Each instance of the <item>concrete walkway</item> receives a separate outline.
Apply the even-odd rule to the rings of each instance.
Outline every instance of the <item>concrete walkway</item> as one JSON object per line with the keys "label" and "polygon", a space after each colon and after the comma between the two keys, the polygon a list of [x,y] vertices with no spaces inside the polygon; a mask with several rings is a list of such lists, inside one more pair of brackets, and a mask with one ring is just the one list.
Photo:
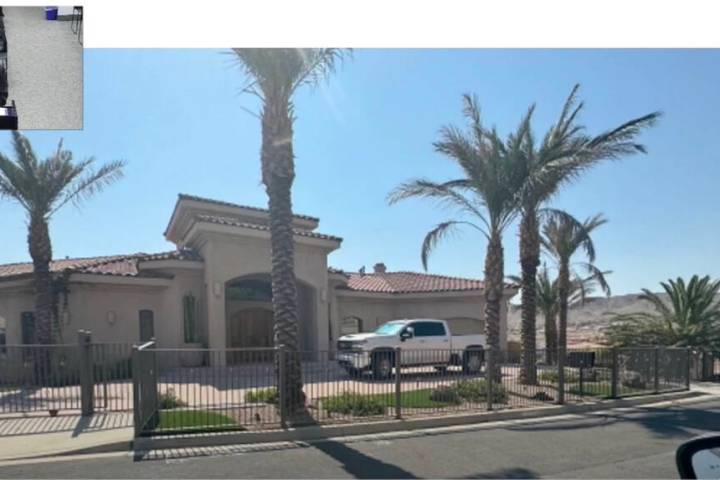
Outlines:
{"label": "concrete walkway", "polygon": [[36,415],[23,417],[0,418],[0,461],[4,461],[24,458],[49,456],[89,450],[93,452],[127,450],[131,447],[133,433],[131,412],[114,412],[110,413],[98,413],[91,417],[83,417],[79,415],[69,415],[54,417]]}
{"label": "concrete walkway", "polygon": [[83,129],[83,49],[72,32],[68,21],[45,21],[43,7],[4,7],[4,20],[8,45],[8,67],[9,99],[16,102],[18,113],[20,130],[35,129]]}

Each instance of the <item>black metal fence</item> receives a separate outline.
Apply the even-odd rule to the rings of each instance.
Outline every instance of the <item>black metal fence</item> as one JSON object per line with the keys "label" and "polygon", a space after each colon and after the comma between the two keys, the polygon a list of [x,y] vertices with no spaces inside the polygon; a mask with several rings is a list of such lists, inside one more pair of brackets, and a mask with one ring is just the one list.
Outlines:
{"label": "black metal fence", "polygon": [[37,412],[46,411],[52,414],[71,411],[82,411],[87,414],[97,410],[106,411],[124,411],[132,409],[132,372],[130,363],[131,345],[119,343],[91,343],[89,334],[82,332],[77,345],[68,344],[50,345],[7,345],[0,348],[0,414]]}
{"label": "black metal fence", "polygon": [[720,381],[720,351],[715,351],[700,349],[693,349],[691,356],[691,376],[692,380],[705,381]]}
{"label": "black metal fence", "polygon": [[[532,407],[562,403],[583,402],[688,389],[692,363],[691,351],[679,348],[633,348],[568,350],[562,376],[558,365],[548,362],[558,357],[545,351],[537,352],[537,381],[531,384],[521,378],[521,364],[518,352],[470,352],[443,350],[413,350],[399,349],[381,352],[343,351],[290,352],[284,349],[230,349],[224,350],[147,348],[134,354],[144,369],[144,400],[136,395],[136,401],[150,405],[136,407],[136,417],[141,411],[137,435],[233,429],[247,430],[285,427],[291,425],[325,424]],[[302,381],[301,390],[288,387],[293,382],[277,382],[297,367]]]}

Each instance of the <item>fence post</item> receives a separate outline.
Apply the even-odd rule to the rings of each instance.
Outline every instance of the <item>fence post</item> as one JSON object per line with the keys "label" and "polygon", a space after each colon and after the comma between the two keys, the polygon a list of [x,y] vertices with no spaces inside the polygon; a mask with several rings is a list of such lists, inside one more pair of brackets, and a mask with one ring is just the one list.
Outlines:
{"label": "fence post", "polygon": [[686,389],[690,391],[691,377],[691,364],[692,352],[691,347],[687,347],[687,360],[686,381]]}
{"label": "fence post", "polygon": [[402,419],[402,415],[401,408],[402,410],[401,387],[401,348],[396,346],[395,351],[394,359],[395,377],[395,419]]}
{"label": "fence post", "polygon": [[286,361],[286,351],[284,345],[279,345],[277,349],[278,359],[278,395],[280,414],[280,420],[281,428],[286,429],[287,427],[287,401],[286,383],[285,379],[287,366]]}
{"label": "fence post", "polygon": [[565,403],[565,373],[566,349],[563,347],[559,347],[557,351],[558,382],[558,395],[557,404],[562,405]]}
{"label": "fence post", "polygon": [[618,352],[617,347],[612,347],[611,356],[612,354],[611,377],[611,398],[618,398],[619,369],[618,360]]}
{"label": "fence post", "polygon": [[660,389],[659,386],[659,348],[657,345],[654,349],[654,387],[653,389],[655,394],[658,394]]}
{"label": "fence post", "polygon": [[78,330],[79,367],[79,371],[81,394],[81,412],[82,416],[91,416],[94,412],[94,370],[91,340],[91,336],[90,331]]}
{"label": "fence post", "polygon": [[141,410],[139,378],[138,378],[140,370],[138,345],[133,345],[131,357],[131,365],[133,392],[133,411],[134,437],[139,438],[142,432],[141,422],[142,414]]}
{"label": "fence post", "polygon": [[487,404],[487,410],[489,411],[493,410],[493,381],[495,365],[495,349],[492,345],[487,351],[486,378]]}

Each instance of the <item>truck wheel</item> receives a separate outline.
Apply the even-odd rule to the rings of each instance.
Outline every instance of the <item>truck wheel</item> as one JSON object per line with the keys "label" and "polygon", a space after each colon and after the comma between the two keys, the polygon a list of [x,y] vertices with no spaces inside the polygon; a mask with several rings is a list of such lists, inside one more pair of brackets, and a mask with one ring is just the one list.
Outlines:
{"label": "truck wheel", "polygon": [[374,379],[383,380],[388,378],[391,376],[394,364],[393,354],[390,352],[378,352],[372,355],[372,371]]}
{"label": "truck wheel", "polygon": [[349,377],[353,378],[357,378],[361,376],[361,370],[358,369],[353,367],[346,367],[346,371]]}
{"label": "truck wheel", "polygon": [[470,350],[463,353],[463,373],[468,374],[476,374],[480,372],[482,367],[483,361],[483,352],[480,350]]}

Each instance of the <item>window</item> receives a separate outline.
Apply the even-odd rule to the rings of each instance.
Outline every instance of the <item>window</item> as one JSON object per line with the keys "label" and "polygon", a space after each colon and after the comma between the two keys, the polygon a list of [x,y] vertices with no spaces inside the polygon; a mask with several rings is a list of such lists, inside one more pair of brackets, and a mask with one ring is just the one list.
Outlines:
{"label": "window", "polygon": [[342,319],[340,327],[340,334],[343,335],[358,333],[362,331],[362,318],[352,316]]}
{"label": "window", "polygon": [[188,293],[183,298],[184,335],[184,339],[185,343],[195,343],[199,341],[198,324],[198,303],[196,298],[192,293]]}
{"label": "window", "polygon": [[377,328],[374,332],[379,335],[394,335],[399,333],[400,331],[407,323],[401,321],[399,322],[389,322],[384,324]]}
{"label": "window", "polygon": [[35,323],[34,312],[23,312],[21,315],[21,338],[23,344],[32,344],[36,343]]}
{"label": "window", "polygon": [[144,342],[149,341],[154,337],[154,312],[151,310],[140,310],[139,313],[140,341]]}
{"label": "window", "polygon": [[233,281],[227,285],[226,294],[226,299],[230,301],[271,301],[272,297],[272,290],[270,281],[255,279],[244,279],[246,280]]}
{"label": "window", "polygon": [[442,323],[438,322],[416,322],[411,325],[414,332],[414,336],[418,337],[433,336],[445,336],[446,334],[445,329]]}

